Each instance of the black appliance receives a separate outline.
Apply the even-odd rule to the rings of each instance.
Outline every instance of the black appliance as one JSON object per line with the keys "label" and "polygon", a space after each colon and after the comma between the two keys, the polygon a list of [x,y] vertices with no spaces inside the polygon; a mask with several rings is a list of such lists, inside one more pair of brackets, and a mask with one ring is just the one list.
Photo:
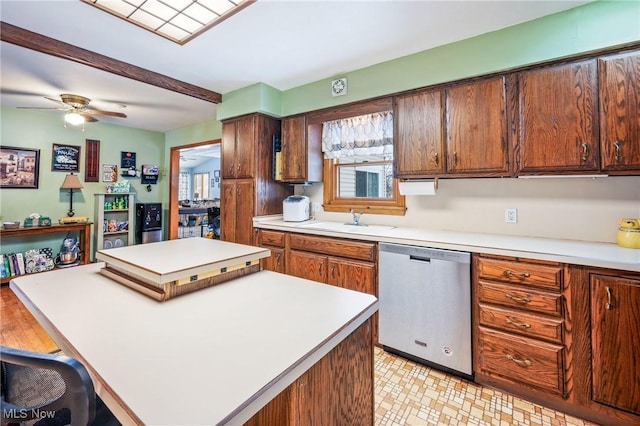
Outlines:
{"label": "black appliance", "polygon": [[162,239],[162,203],[136,203],[136,244],[142,244],[161,241]]}

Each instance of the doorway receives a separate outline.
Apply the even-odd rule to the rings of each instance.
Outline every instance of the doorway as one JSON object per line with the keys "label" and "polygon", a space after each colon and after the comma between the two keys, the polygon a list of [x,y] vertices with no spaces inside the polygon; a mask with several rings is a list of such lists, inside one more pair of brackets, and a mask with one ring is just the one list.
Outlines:
{"label": "doorway", "polygon": [[220,208],[220,163],[221,139],[217,139],[174,147],[170,148],[170,173],[168,239],[174,239],[191,236],[205,236],[207,221],[207,208],[212,207]]}

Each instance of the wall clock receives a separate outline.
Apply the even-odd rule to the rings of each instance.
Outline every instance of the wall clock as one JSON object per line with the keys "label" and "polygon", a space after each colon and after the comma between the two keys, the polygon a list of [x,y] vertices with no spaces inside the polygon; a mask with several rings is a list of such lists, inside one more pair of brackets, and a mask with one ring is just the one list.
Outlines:
{"label": "wall clock", "polygon": [[346,95],[347,91],[347,78],[342,78],[334,80],[333,80],[331,84],[332,96],[339,96]]}

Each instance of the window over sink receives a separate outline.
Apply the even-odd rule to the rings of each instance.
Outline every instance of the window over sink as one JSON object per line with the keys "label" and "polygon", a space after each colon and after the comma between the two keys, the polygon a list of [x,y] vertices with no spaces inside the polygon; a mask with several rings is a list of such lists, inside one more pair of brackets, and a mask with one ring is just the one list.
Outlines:
{"label": "window over sink", "polygon": [[324,210],[329,211],[347,211],[351,209],[370,213],[403,215],[405,211],[404,197],[399,195],[397,182],[393,175],[393,112],[389,110],[322,122],[322,149],[324,156]]}

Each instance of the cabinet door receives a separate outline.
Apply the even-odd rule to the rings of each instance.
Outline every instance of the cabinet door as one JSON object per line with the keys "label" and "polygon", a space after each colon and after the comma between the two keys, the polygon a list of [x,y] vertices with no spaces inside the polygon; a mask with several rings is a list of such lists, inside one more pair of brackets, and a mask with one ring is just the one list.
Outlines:
{"label": "cabinet door", "polygon": [[600,113],[602,170],[607,171],[634,171],[640,174],[640,52],[634,52],[601,59],[599,63],[600,79]]}
{"label": "cabinet door", "polygon": [[235,225],[236,225],[234,242],[245,244],[252,245],[253,241],[253,218],[255,214],[255,193],[253,180],[238,180],[236,186]]}
{"label": "cabinet door", "polygon": [[395,114],[396,132],[394,154],[394,175],[399,178],[415,176],[427,176],[444,173],[443,112],[441,90],[421,92],[417,94],[401,96],[396,99],[396,110]]}
{"label": "cabinet door", "polygon": [[282,119],[282,132],[281,139],[282,143],[281,154],[282,161],[281,180],[299,182],[307,180],[307,148],[306,133],[305,129],[306,125],[306,120],[305,116],[295,116]]}
{"label": "cabinet door", "polygon": [[599,162],[597,83],[596,60],[585,61],[572,63],[524,72],[518,76],[518,95],[519,145],[518,172],[548,173],[553,172],[594,172],[598,170]]}
{"label": "cabinet door", "polygon": [[590,280],[591,300],[592,376],[592,396],[594,401],[635,413],[640,415],[640,358],[640,321],[638,317],[640,310],[640,280],[625,279],[613,276],[592,275]]}
{"label": "cabinet door", "polygon": [[286,261],[286,266],[287,274],[320,282],[325,283],[327,282],[327,258],[326,256],[294,250],[290,250],[289,255]]}
{"label": "cabinet door", "polygon": [[235,159],[236,163],[236,178],[250,178],[254,177],[255,169],[255,159],[256,145],[257,141],[255,139],[255,117],[253,116],[239,118],[237,122],[236,139],[236,155]]}
{"label": "cabinet door", "polygon": [[334,285],[345,288],[370,294],[376,294],[375,289],[375,264],[334,258],[329,258],[328,263],[328,284]]}
{"label": "cabinet door", "polygon": [[231,121],[223,123],[222,128],[221,157],[221,178],[235,178],[236,166],[236,156],[235,152],[236,138],[236,133],[237,125],[236,121]]}
{"label": "cabinet door", "polygon": [[262,265],[262,269],[281,273],[285,273],[284,249],[275,247],[267,246],[263,246],[271,251],[271,255],[269,257],[261,259]]}
{"label": "cabinet door", "polygon": [[236,219],[236,212],[237,208],[236,197],[236,181],[233,179],[223,179],[221,181],[221,200],[220,229],[220,239],[226,241],[235,241]]}
{"label": "cabinet door", "polygon": [[494,78],[452,87],[447,90],[446,105],[447,173],[474,173],[508,175],[509,169],[508,158],[505,89],[504,76]]}

